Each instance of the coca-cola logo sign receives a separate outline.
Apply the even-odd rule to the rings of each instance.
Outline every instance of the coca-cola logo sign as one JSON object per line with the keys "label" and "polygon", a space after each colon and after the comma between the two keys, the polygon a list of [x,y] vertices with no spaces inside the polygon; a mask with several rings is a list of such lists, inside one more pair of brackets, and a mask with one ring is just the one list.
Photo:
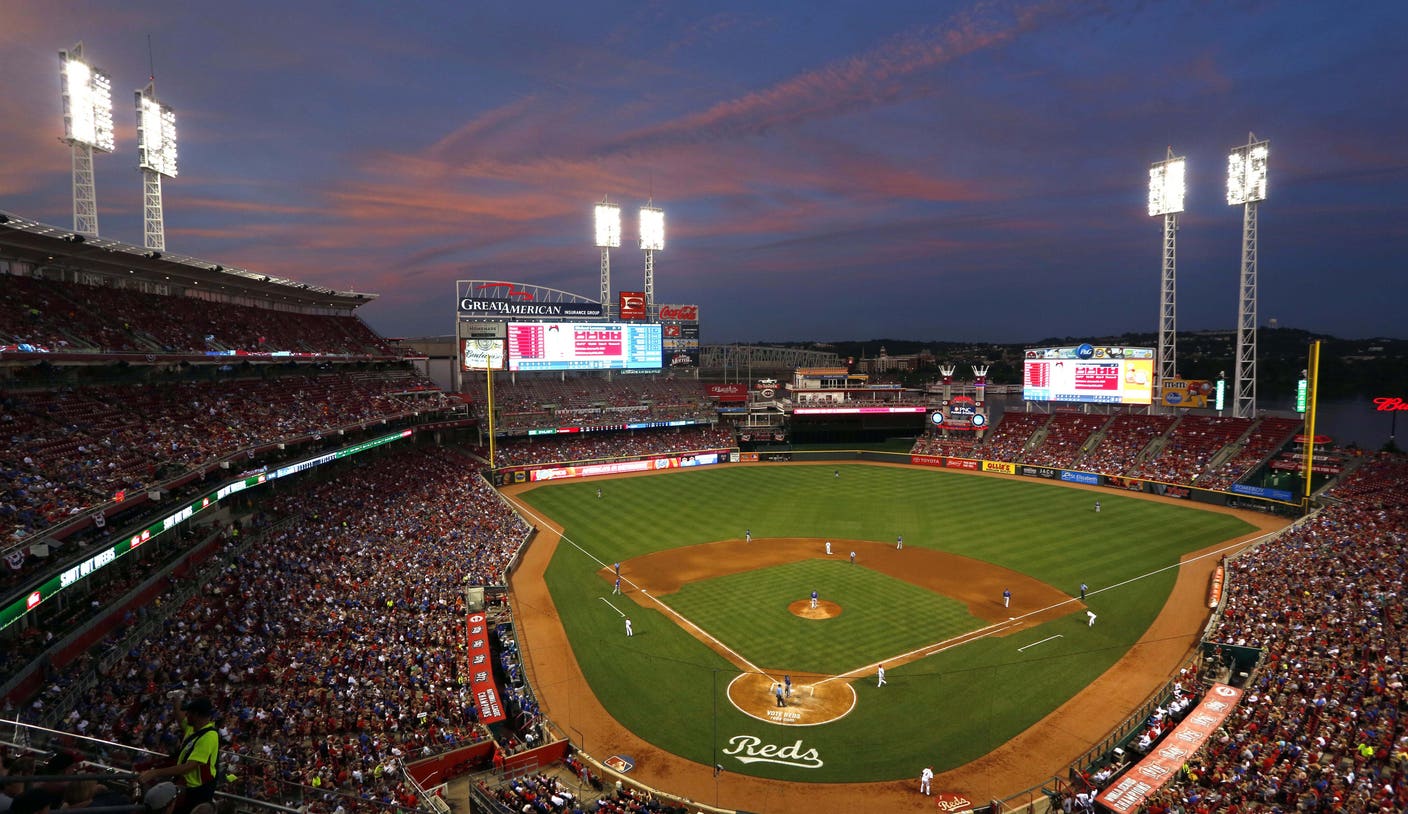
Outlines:
{"label": "coca-cola logo sign", "polygon": [[1400,397],[1378,397],[1373,400],[1377,411],[1382,412],[1408,411],[1408,402],[1406,402]]}
{"label": "coca-cola logo sign", "polygon": [[663,321],[692,322],[698,322],[698,305],[660,305],[659,310],[659,319]]}

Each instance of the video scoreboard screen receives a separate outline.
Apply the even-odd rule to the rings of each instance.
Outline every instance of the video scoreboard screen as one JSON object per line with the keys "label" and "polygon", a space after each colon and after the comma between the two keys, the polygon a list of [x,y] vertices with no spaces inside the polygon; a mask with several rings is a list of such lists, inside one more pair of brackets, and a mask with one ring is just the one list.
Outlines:
{"label": "video scoreboard screen", "polygon": [[1136,405],[1149,405],[1153,399],[1154,351],[1148,348],[1130,348],[1084,344],[1073,347],[1027,349],[1024,360],[1023,395],[1025,400]]}
{"label": "video scoreboard screen", "polygon": [[660,324],[509,322],[508,327],[508,369],[515,371],[618,370],[659,370],[662,366],[662,334]]}

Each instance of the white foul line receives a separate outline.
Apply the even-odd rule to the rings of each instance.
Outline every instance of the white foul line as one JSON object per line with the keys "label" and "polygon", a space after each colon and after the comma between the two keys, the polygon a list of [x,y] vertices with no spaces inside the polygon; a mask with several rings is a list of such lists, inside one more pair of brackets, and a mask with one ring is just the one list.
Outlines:
{"label": "white foul line", "polygon": [[[745,666],[751,672],[766,675],[761,669],[700,627],[680,614],[627,578],[621,576],[622,580],[676,619],[713,643],[739,663]],[[535,512],[522,501],[513,496],[503,495],[507,500],[515,505],[522,514],[529,516],[545,525],[547,520]],[[605,569],[607,565],[567,536],[564,531],[559,537],[573,547]],[[603,601],[607,601],[605,597],[600,597]],[[617,609],[621,616],[626,616]]]}
{"label": "white foul line", "polygon": [[607,604],[614,610],[622,617],[624,618],[625,614],[617,608],[608,600],[604,597],[599,597],[599,599]]}
{"label": "white foul line", "polygon": [[1040,641],[1034,642],[1022,647],[1018,648],[1018,652],[1022,652],[1026,649],[1058,638],[1062,638],[1064,634],[1056,634]]}

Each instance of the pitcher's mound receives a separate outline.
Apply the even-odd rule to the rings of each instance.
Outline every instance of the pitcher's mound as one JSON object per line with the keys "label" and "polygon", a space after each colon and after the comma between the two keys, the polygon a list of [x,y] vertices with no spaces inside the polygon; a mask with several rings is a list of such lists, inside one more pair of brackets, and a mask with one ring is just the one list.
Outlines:
{"label": "pitcher's mound", "polygon": [[828,619],[833,618],[841,614],[842,610],[841,606],[833,602],[823,600],[819,600],[815,608],[810,607],[810,599],[803,599],[792,602],[788,607],[789,611],[796,616],[809,619]]}

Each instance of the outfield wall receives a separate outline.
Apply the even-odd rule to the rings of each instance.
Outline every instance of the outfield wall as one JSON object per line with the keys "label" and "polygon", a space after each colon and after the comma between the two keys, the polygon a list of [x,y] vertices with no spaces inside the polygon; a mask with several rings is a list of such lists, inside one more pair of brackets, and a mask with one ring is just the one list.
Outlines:
{"label": "outfield wall", "polygon": [[1229,491],[1211,490],[1153,480],[1026,464],[951,456],[857,450],[836,450],[810,451],[793,449],[781,457],[768,453],[759,453],[758,461],[787,460],[801,462],[873,461],[1011,475],[1151,494],[1219,506],[1229,506],[1287,516],[1301,515],[1301,504],[1292,502],[1293,496],[1289,491],[1234,485]]}

